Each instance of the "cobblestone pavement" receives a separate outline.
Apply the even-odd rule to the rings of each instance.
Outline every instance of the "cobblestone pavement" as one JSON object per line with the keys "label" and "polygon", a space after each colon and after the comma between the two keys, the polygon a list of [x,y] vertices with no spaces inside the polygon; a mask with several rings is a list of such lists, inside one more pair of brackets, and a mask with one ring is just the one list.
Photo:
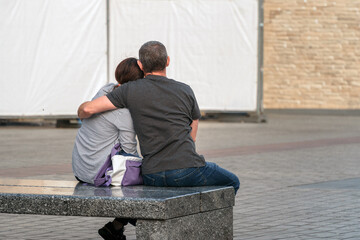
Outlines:
{"label": "cobblestone pavement", "polygon": [[[236,123],[225,123],[201,121],[197,143],[197,150],[206,156],[206,160],[214,162],[236,173],[241,181],[241,187],[236,198],[236,205],[234,209],[234,239],[360,239],[360,117],[350,116],[314,116],[270,114],[266,124]],[[77,129],[61,129],[38,127],[0,127],[0,177],[15,177],[20,178],[73,180],[71,172],[71,151]],[[97,229],[112,219],[100,218],[0,214],[0,239],[101,239],[97,234]],[[134,227],[128,227],[126,233],[129,239],[135,239]],[[328,182],[325,187],[321,184],[314,183]],[[354,179],[343,184],[342,180]],[[335,187],[332,183],[338,183]]]}

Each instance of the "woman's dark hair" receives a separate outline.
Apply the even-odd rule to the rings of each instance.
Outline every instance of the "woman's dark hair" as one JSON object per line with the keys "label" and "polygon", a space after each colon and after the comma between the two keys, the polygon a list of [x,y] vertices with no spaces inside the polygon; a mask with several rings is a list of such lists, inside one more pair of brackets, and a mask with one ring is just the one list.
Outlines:
{"label": "woman's dark hair", "polygon": [[143,78],[144,77],[144,73],[143,72],[139,67],[137,63],[137,59],[135,58],[127,58],[125,59],[119,63],[115,71],[115,77],[117,81],[119,84],[123,84],[127,82],[132,81]]}

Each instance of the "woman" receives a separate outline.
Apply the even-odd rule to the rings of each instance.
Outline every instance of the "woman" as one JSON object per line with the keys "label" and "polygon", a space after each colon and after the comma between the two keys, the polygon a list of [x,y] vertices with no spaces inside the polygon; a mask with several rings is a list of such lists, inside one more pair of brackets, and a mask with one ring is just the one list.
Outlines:
{"label": "woman", "polygon": [[[82,125],[77,134],[72,155],[72,165],[74,174],[78,180],[88,183],[94,183],[94,179],[96,175],[105,162],[111,150],[116,143],[120,143],[121,147],[126,153],[137,154],[137,144],[131,116],[128,110],[124,108],[97,114],[90,118],[83,120]],[[143,73],[137,65],[137,59],[133,58],[127,58],[118,65],[115,72],[115,78],[119,84],[109,83],[100,89],[93,99],[103,96],[115,89],[117,87],[129,81],[133,81],[144,77]]]}
{"label": "woman", "polygon": [[[127,153],[137,155],[137,146],[136,137],[131,116],[128,109],[123,108],[98,114],[82,121],[82,125],[77,134],[72,155],[72,164],[74,175],[79,181],[94,184],[95,177],[105,162],[113,147],[116,143],[120,143],[121,148]],[[115,78],[119,84],[117,85],[110,83],[100,89],[93,99],[103,96],[110,92],[122,84],[145,77],[143,73],[139,67],[135,58],[127,58],[118,65],[115,72]],[[123,219],[116,218],[113,222],[106,224],[103,228],[99,229],[99,234],[105,239],[126,239],[123,234],[124,226],[129,222],[135,225],[135,220]]]}

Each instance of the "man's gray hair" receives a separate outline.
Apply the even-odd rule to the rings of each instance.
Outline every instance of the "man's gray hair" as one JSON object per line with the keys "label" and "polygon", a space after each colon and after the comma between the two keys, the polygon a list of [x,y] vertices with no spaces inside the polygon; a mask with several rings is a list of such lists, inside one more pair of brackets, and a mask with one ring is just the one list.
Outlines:
{"label": "man's gray hair", "polygon": [[165,46],[161,43],[157,41],[149,41],[142,45],[139,51],[139,59],[142,64],[144,73],[150,73],[154,71],[160,71],[166,68],[167,60],[167,52]]}

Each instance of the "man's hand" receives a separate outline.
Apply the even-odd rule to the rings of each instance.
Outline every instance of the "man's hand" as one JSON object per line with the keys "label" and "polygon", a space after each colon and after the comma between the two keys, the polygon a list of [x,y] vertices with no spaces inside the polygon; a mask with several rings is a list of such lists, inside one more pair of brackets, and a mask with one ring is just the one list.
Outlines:
{"label": "man's hand", "polygon": [[116,109],[116,108],[110,101],[106,96],[102,96],[92,101],[85,102],[79,106],[78,111],[78,117],[81,119],[88,118],[92,116],[94,114],[110,110]]}
{"label": "man's hand", "polygon": [[195,143],[196,139],[196,137],[197,133],[199,120],[197,119],[198,120],[193,120],[193,121],[190,126],[191,126],[192,130],[191,129],[190,135]]}

